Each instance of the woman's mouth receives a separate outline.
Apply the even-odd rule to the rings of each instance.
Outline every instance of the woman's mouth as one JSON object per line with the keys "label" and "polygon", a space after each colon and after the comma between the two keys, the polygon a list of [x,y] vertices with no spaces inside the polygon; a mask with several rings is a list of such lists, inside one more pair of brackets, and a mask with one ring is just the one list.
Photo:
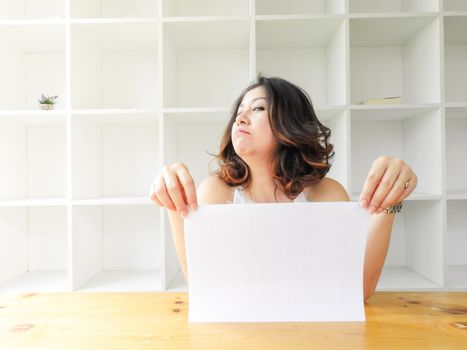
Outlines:
{"label": "woman's mouth", "polygon": [[249,132],[244,129],[237,129],[236,131],[236,135],[237,134],[241,133],[250,134]]}

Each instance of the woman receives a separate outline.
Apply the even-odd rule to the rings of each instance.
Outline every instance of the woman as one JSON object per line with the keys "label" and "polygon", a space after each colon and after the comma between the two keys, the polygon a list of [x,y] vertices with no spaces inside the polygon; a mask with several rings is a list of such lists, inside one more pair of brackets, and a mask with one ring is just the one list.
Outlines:
{"label": "woman", "polygon": [[[152,188],[151,199],[157,204],[168,209],[176,249],[185,279],[188,280],[184,245],[183,220],[189,209],[195,210],[198,204],[218,204],[252,202],[260,203],[306,201],[350,201],[347,192],[339,182],[325,176],[331,167],[329,161],[334,154],[332,145],[328,143],[331,131],[321,124],[317,118],[308,95],[300,88],[281,78],[268,78],[259,76],[257,80],[245,89],[234,104],[233,112],[222,139],[220,152],[217,157],[220,167],[217,173],[205,179],[196,190],[194,182],[187,167],[181,163],[165,166],[155,180]],[[364,263],[364,295],[365,301],[373,294],[380,276],[388,249],[394,217],[393,211],[400,209],[400,202],[412,193],[417,183],[417,177],[409,166],[400,159],[386,156],[382,156],[374,161],[364,184],[360,197],[360,205],[372,213]]]}

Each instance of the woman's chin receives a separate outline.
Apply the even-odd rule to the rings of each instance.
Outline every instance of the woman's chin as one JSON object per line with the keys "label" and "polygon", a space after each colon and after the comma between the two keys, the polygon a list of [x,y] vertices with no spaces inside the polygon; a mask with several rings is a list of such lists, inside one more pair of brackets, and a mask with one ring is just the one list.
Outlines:
{"label": "woman's chin", "polygon": [[237,155],[241,156],[239,157],[248,156],[251,152],[251,150],[249,146],[243,142],[238,142],[234,147],[234,149]]}

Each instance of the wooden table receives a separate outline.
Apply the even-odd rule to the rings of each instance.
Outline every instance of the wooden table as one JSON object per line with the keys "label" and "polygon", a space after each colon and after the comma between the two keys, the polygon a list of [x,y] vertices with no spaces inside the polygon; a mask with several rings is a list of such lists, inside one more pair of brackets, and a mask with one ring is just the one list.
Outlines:
{"label": "wooden table", "polygon": [[187,307],[188,295],[184,293],[76,293],[23,294],[0,297],[0,350],[19,349],[135,349],[278,349],[340,349],[467,349],[467,293],[376,293],[366,304],[367,323],[302,323],[188,324],[187,319]]}

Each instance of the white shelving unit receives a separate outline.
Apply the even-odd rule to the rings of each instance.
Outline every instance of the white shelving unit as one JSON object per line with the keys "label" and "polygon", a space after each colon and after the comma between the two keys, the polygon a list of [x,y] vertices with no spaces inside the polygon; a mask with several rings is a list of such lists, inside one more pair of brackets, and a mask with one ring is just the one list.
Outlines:
{"label": "white shelving unit", "polygon": [[467,3],[463,0],[444,0],[444,10],[447,11],[459,12],[460,11],[467,11]]}
{"label": "white shelving unit", "polygon": [[366,13],[405,13],[416,12],[420,13],[427,12],[438,12],[440,4],[439,0],[425,0],[421,1],[417,0],[378,0],[374,1],[370,0],[349,0],[349,10],[351,14]]}
{"label": "white shelving unit", "polygon": [[[0,174],[0,293],[46,291],[160,291],[185,289],[174,248],[167,215],[147,198],[149,187],[162,165],[180,161],[188,165],[197,184],[218,166],[213,159],[237,94],[259,73],[282,76],[308,91],[320,121],[331,128],[336,155],[329,175],[341,182],[356,201],[373,160],[383,154],[401,157],[417,172],[419,184],[396,219],[390,247],[378,290],[467,290],[467,96],[467,2],[459,0],[290,0],[195,0],[27,0],[22,2],[7,0],[0,2],[0,155],[5,167]],[[360,105],[364,98],[402,96],[401,105]],[[59,96],[55,111],[39,111],[37,101],[41,93]]]}
{"label": "white shelving unit", "polygon": [[[173,108],[224,107],[231,103],[239,92],[249,81],[249,49],[250,23],[249,19],[224,18],[213,17],[202,20],[195,20],[191,18],[177,19],[173,20],[169,18],[163,20],[163,83],[164,107]],[[226,80],[220,77],[229,77]]]}
{"label": "white shelving unit", "polygon": [[467,78],[467,34],[461,29],[467,27],[467,16],[461,16],[454,14],[451,16],[445,16],[444,20],[445,24],[444,38],[445,42],[445,97],[447,103],[467,103],[467,88],[465,82]]}
{"label": "white shelving unit", "polygon": [[154,109],[160,107],[160,75],[158,71],[158,23],[151,21],[133,21],[124,19],[110,22],[100,20],[88,22],[71,22],[71,84],[72,108],[77,110],[86,109]]}
{"label": "white shelving unit", "polygon": [[465,159],[465,153],[467,150],[467,106],[462,108],[451,107],[446,109],[446,119],[445,123],[446,131],[446,163],[447,191],[448,199],[462,199],[462,195],[467,200],[467,170],[464,162],[458,160]]}
{"label": "white shelving unit", "polygon": [[346,1],[344,0],[318,0],[314,1],[300,0],[292,0],[286,3],[286,2],[279,0],[255,0],[256,15],[278,15],[282,16],[287,15],[311,15],[334,14],[344,14]]}
{"label": "white shelving unit", "polygon": [[[149,0],[79,0],[69,0],[70,18],[137,18],[158,17],[159,11],[159,5],[157,1]],[[62,2],[64,0],[58,0]],[[28,1],[33,2],[33,0]]]}
{"label": "white shelving unit", "polygon": [[414,14],[413,16],[366,17],[350,18],[350,104],[357,104],[368,97],[391,96],[401,96],[404,104],[440,103],[440,33],[439,16]]}
{"label": "white shelving unit", "polygon": [[37,110],[37,100],[41,97],[41,93],[60,95],[55,109],[64,111],[66,103],[65,94],[65,25],[63,20],[51,20],[38,23],[25,20],[7,21],[0,20],[0,55],[1,59],[0,74],[2,78],[0,84],[0,92],[2,96],[0,104],[0,111]]}
{"label": "white shelving unit", "polygon": [[2,0],[0,4],[0,19],[3,20],[32,19],[54,19],[59,18],[63,19],[67,16],[65,14],[66,2],[62,0],[27,0],[23,1],[11,0]]}
{"label": "white shelving unit", "polygon": [[446,108],[446,172],[447,194],[447,249],[451,253],[447,255],[446,280],[446,284],[448,288],[458,290],[467,290],[467,248],[467,222],[466,218],[467,208],[467,170],[465,165],[465,161],[467,149],[467,106],[464,107],[452,107]]}
{"label": "white shelving unit", "polygon": [[467,272],[467,254],[465,248],[467,245],[467,221],[465,213],[467,212],[467,201],[464,196],[464,200],[448,200],[447,207],[447,247],[450,253],[447,257],[446,278],[446,285],[449,289],[462,290],[467,289],[467,280],[465,276]]}
{"label": "white shelving unit", "polygon": [[342,15],[329,17],[301,19],[273,19],[265,18],[256,20],[256,65],[257,71],[269,75],[277,75],[294,82],[306,90],[310,95],[315,106],[333,106],[346,104],[346,83],[345,22]]}
{"label": "white shelving unit", "polygon": [[162,2],[162,9],[163,17],[208,17],[231,16],[249,16],[249,8],[250,4],[249,0],[240,0],[236,1],[230,0],[194,0],[196,1],[188,0],[171,0]]}
{"label": "white shelving unit", "polygon": [[[368,108],[360,109],[354,108],[351,112],[351,163],[360,165],[356,167],[352,167],[351,184],[352,191],[362,189],[372,163],[378,156],[382,154],[395,156],[405,160],[419,176],[417,187],[411,196],[419,198],[437,196],[441,199],[442,191],[442,121],[440,108],[421,107],[415,108]],[[426,153],[430,154],[430,162],[426,162]],[[377,145],[377,147],[367,147],[370,145]],[[424,177],[423,174],[430,174]]]}

